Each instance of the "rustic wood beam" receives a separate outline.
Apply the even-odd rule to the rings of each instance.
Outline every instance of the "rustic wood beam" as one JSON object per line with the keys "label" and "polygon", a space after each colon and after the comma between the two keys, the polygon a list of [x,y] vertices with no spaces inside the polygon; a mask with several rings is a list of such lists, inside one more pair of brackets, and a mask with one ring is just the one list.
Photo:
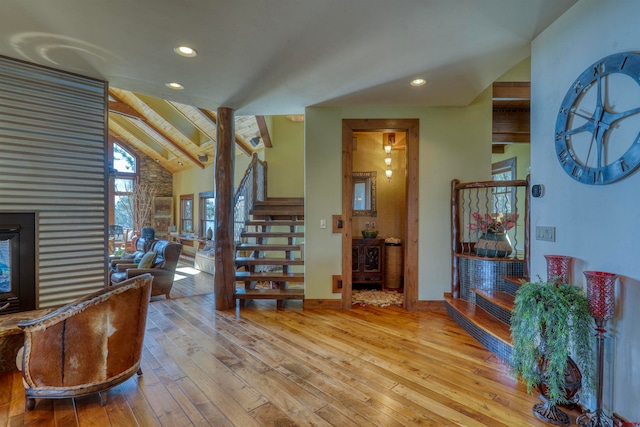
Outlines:
{"label": "rustic wood beam", "polygon": [[[253,150],[245,140],[234,134],[234,139],[235,143],[239,146],[240,150],[249,156],[253,156]],[[217,126],[218,124],[218,119],[216,114],[209,110],[200,108],[200,112]]]}
{"label": "rustic wood beam", "polygon": [[144,116],[143,116],[130,106],[124,102],[116,101],[109,101],[109,112],[110,112],[134,119],[145,120]]}
{"label": "rustic wood beam", "polygon": [[235,130],[234,109],[219,107],[217,114],[217,143],[215,159],[215,192],[216,196],[215,213],[215,259],[214,290],[216,310],[227,310],[235,307],[235,255],[234,226],[234,186],[235,140]]}
{"label": "rustic wood beam", "polygon": [[266,149],[267,148],[272,148],[272,142],[271,142],[269,133],[264,116],[260,115],[261,116],[255,116],[256,120],[263,143]]}
{"label": "rustic wood beam", "polygon": [[[136,117],[144,123],[154,131],[165,139],[167,143],[171,145],[174,149],[178,151],[185,157],[193,163],[203,169],[204,169],[206,165],[198,160],[194,155],[186,150],[174,141],[172,137],[166,132],[145,116],[140,114],[141,117]],[[122,99],[114,91],[110,90],[109,95],[119,103],[129,105]],[[135,111],[136,111],[133,107],[129,106]],[[144,102],[140,101],[142,103]]]}

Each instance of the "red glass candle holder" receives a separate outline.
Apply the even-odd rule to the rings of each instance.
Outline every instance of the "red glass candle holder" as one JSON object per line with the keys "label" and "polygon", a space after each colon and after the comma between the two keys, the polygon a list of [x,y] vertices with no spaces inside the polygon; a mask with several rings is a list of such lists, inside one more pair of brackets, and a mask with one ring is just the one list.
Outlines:
{"label": "red glass candle holder", "polygon": [[587,283],[587,296],[589,304],[589,310],[592,317],[599,319],[607,320],[613,317],[615,300],[615,282],[618,276],[612,273],[593,271],[584,271]]}
{"label": "red glass candle holder", "polygon": [[557,255],[544,255],[547,262],[547,281],[551,282],[552,281],[563,283],[570,283],[571,277],[571,268],[572,258],[571,256]]}

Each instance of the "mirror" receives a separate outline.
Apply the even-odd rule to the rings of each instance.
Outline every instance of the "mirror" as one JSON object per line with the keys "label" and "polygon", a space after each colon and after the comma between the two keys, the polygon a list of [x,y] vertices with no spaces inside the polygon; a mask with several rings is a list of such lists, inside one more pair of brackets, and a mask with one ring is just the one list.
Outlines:
{"label": "mirror", "polygon": [[377,216],[376,201],[376,171],[370,172],[353,172],[352,178],[353,184],[353,216]]}

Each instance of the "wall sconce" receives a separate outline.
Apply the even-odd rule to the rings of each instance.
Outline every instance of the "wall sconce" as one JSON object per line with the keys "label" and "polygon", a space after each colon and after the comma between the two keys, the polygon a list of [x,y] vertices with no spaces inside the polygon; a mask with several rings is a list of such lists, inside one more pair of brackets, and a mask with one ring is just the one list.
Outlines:
{"label": "wall sconce", "polygon": [[391,156],[392,145],[395,139],[395,138],[391,139],[393,134],[389,134],[387,138],[386,144],[384,145],[384,149],[386,156],[384,160],[386,168],[385,174],[390,182],[392,175],[391,165],[392,161]]}

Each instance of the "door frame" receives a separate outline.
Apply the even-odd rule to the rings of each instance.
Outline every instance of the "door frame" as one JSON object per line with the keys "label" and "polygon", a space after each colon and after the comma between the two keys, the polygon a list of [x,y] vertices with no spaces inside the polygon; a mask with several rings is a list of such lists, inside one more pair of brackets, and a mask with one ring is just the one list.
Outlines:
{"label": "door frame", "polygon": [[353,132],[406,132],[406,201],[407,205],[406,216],[406,236],[404,244],[404,307],[408,310],[416,310],[418,303],[418,258],[419,182],[418,178],[419,166],[419,119],[342,119],[342,217],[343,221],[342,238],[342,309],[350,309],[352,304],[352,252],[353,186],[352,175],[353,153]]}

